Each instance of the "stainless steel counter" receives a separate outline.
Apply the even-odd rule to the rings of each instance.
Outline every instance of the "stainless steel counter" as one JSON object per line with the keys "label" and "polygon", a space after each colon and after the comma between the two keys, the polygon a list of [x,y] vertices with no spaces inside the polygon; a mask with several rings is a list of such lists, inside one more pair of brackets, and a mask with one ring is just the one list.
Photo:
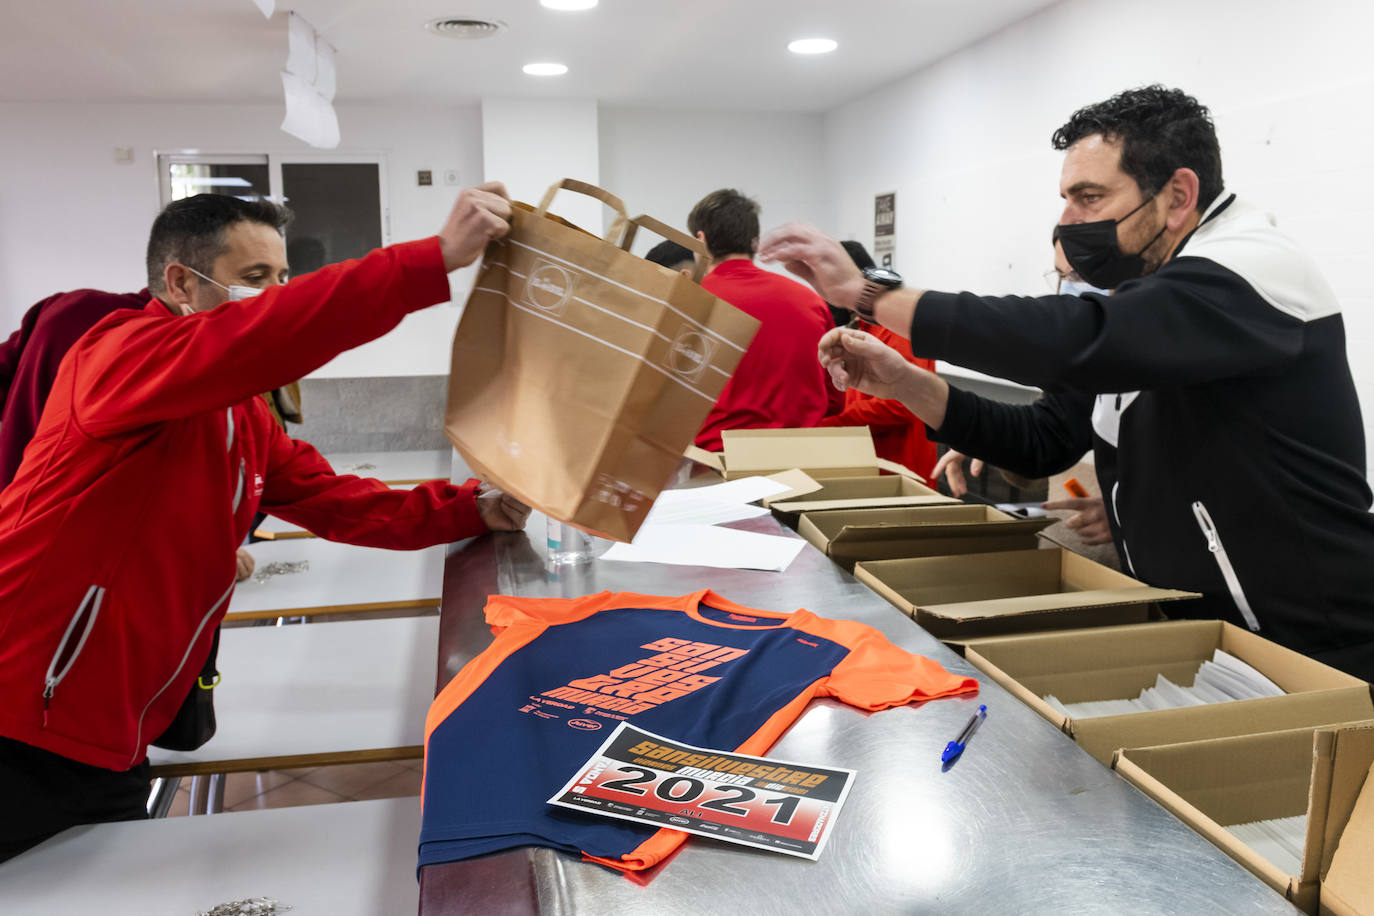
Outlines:
{"label": "stainless steel counter", "polygon": [[[821,861],[813,862],[693,837],[668,861],[635,880],[552,850],[534,848],[421,870],[421,914],[701,914],[731,911],[754,914],[938,913],[943,914],[1220,914],[1297,913],[1283,898],[1078,748],[1072,741],[986,678],[979,694],[868,714],[828,699],[814,702],[771,752],[781,758],[856,769],[856,782]],[[602,590],[678,595],[707,587],[745,606],[787,613],[802,606],[820,615],[866,622],[909,651],[932,657],[953,672],[977,674],[971,666],[808,545],[784,574],[600,561],[555,574],[545,570],[545,518],[535,513],[525,533],[488,536],[457,545],[446,565],[440,644],[440,686],[491,641],[481,610],[491,592],[534,597],[575,597]],[[988,705],[988,717],[961,758],[943,772],[939,754],[980,702]],[[735,527],[796,536],[767,516]]]}

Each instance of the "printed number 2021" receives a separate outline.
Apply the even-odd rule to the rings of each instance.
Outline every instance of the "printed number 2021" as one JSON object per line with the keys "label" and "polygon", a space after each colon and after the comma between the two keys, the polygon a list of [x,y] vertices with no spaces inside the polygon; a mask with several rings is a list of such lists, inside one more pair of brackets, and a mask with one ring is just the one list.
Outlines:
{"label": "printed number 2021", "polygon": [[[706,790],[705,783],[695,778],[672,775],[654,788],[654,795],[662,800],[677,803],[695,802]],[[741,787],[727,787],[720,790],[721,794],[702,803],[698,806],[743,818],[750,813],[748,809],[737,806],[757,799],[757,793],[750,789]],[[643,786],[654,781],[656,776],[652,771],[637,767],[619,767],[616,772],[634,774],[631,778],[611,780],[602,785],[602,789],[640,796],[648,793]],[[774,824],[787,825],[792,819],[800,801],[799,797],[789,796],[764,800],[761,804],[778,806],[771,819]]]}

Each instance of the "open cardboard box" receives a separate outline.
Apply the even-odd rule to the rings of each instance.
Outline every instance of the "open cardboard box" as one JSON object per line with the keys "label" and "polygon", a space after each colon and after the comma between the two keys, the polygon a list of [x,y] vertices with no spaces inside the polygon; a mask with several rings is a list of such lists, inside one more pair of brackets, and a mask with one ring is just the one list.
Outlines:
{"label": "open cardboard box", "polygon": [[886,508],[825,511],[803,514],[797,529],[800,535],[848,570],[858,561],[1033,549],[1037,547],[1037,533],[1055,521],[1050,518],[1020,519],[985,505],[938,505],[918,508]]}
{"label": "open cardboard box", "polygon": [[1192,598],[1194,593],[1152,587],[1064,549],[1054,548],[859,562],[855,568],[855,576],[938,638],[964,638],[1018,632],[1144,622],[1151,619],[1153,602]]}
{"label": "open cardboard box", "polygon": [[[1374,797],[1374,779],[1370,778],[1374,762],[1374,726],[1366,725],[1321,730],[1317,733],[1313,782],[1312,818],[1320,811],[1321,857],[1318,867],[1320,883],[1320,912],[1325,916],[1374,916]],[[1309,822],[1309,838],[1314,828]]]}
{"label": "open cardboard box", "polygon": [[893,475],[873,477],[823,478],[817,481],[818,486],[812,491],[795,490],[763,500],[763,504],[789,524],[799,524],[799,514],[869,508],[887,508],[964,505],[957,499],[946,496],[910,477]]}
{"label": "open cardboard box", "polygon": [[728,480],[757,475],[765,476],[792,468],[799,468],[815,479],[842,477],[875,477],[884,472],[921,481],[920,475],[897,463],[877,457],[870,431],[865,427],[741,429],[722,431],[723,452],[713,453],[693,446],[688,448],[685,455],[720,472]]}
{"label": "open cardboard box", "polygon": [[[1071,737],[1100,762],[1109,763],[1117,748],[1149,746],[1374,719],[1374,709],[1369,684],[1228,623],[1214,620],[1184,620],[972,639],[965,643],[965,658]],[[1133,697],[1162,674],[1179,685],[1190,686],[1199,665],[1219,647],[1253,666],[1288,693],[1283,696],[1094,718],[1072,718],[1059,713],[1041,698],[1052,693],[1065,703]]]}
{"label": "open cardboard box", "polygon": [[[1333,730],[1303,728],[1143,748],[1118,749],[1111,764],[1118,773],[1307,913],[1317,914],[1319,875],[1323,854]],[[1307,835],[1298,874],[1290,874],[1225,829],[1232,825],[1305,814]],[[1374,736],[1374,721],[1359,726]]]}
{"label": "open cardboard box", "polygon": [[723,452],[712,453],[691,445],[684,456],[720,472],[727,481],[753,475],[769,476],[786,469],[800,469],[811,482],[763,500],[763,505],[773,509],[786,523],[795,527],[799,512],[869,507],[959,504],[959,500],[938,493],[913,471],[897,463],[877,457],[869,430],[865,427],[838,427],[828,428],[727,430],[722,433]]}

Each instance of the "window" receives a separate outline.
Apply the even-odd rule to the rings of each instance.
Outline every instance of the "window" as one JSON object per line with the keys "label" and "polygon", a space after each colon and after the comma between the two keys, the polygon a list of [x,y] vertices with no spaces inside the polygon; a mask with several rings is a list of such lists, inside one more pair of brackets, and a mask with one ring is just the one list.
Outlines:
{"label": "window", "polygon": [[381,155],[278,154],[249,155],[218,155],[186,152],[157,154],[161,205],[196,194],[209,193],[248,197],[264,197],[287,204],[295,214],[286,236],[288,262],[293,275],[311,272],[326,264],[358,257],[389,242],[389,213],[386,202],[384,161]]}

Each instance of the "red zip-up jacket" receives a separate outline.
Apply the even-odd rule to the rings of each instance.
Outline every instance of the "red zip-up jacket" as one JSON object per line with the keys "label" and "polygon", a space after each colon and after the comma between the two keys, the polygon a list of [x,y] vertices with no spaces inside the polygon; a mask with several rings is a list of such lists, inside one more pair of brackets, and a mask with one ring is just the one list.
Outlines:
{"label": "red zip-up jacket", "polygon": [[366,546],[413,549],[484,533],[471,482],[462,488],[434,481],[409,491],[393,490],[374,480],[335,475],[318,451],[283,434],[257,394],[306,375],[339,353],[389,332],[409,312],[449,299],[449,287],[437,238],[375,250],[363,259],[330,266],[245,300],[190,316],[175,315],[156,299],[141,310],[121,310],[100,321],[64,357],[35,436],[14,481],[0,495],[0,734],[93,765],[123,771],[145,758],[147,743],[166,728],[200,670],[235,583],[235,553],[259,507],[330,539]]}

